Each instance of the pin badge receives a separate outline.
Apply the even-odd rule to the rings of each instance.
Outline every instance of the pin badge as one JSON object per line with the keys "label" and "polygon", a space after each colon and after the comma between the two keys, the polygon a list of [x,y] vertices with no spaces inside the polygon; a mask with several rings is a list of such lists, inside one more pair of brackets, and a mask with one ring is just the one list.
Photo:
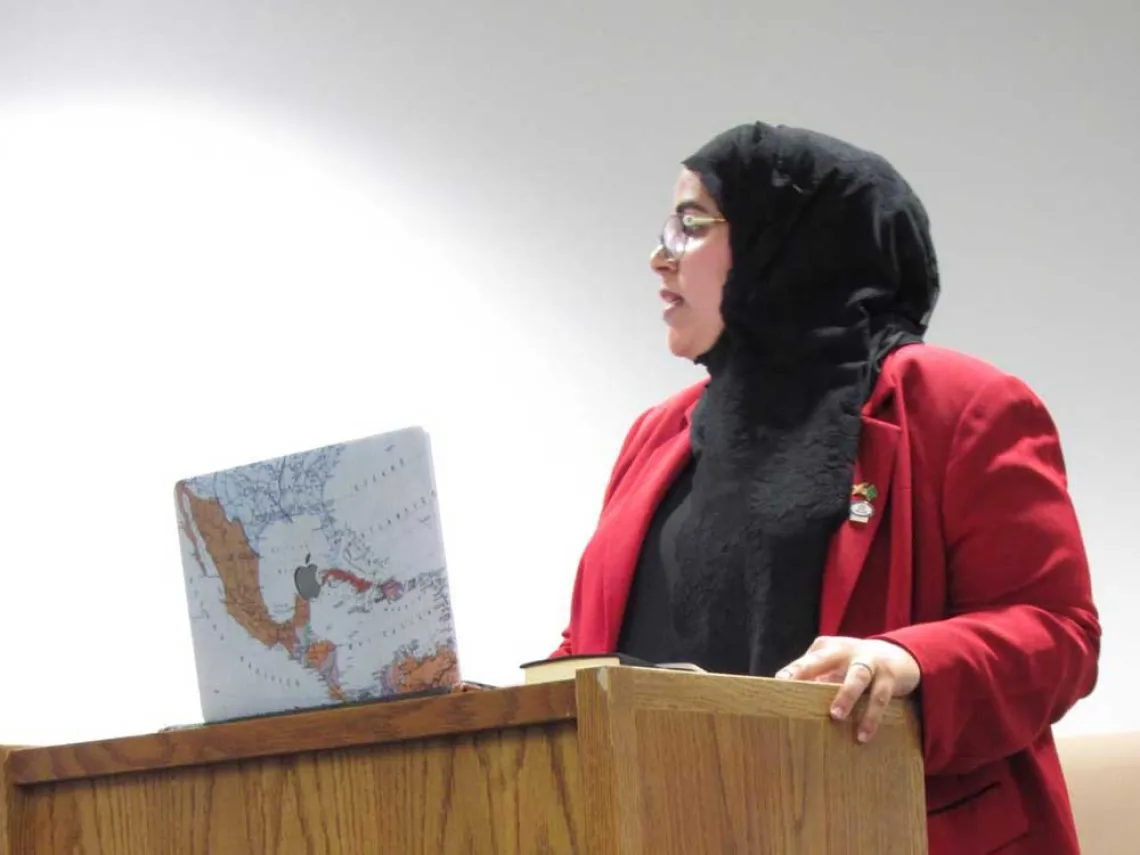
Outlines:
{"label": "pin badge", "polygon": [[878,491],[873,484],[865,482],[854,485],[852,489],[852,498],[849,517],[850,521],[862,524],[868,523],[875,511],[872,503],[878,496]]}

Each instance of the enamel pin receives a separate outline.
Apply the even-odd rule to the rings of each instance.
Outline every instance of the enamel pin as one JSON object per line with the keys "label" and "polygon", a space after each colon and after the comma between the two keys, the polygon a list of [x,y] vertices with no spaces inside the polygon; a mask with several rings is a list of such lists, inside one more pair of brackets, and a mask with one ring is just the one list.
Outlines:
{"label": "enamel pin", "polygon": [[876,487],[870,483],[864,482],[855,485],[852,489],[852,498],[849,517],[850,521],[862,524],[868,523],[875,511],[873,504],[878,495]]}

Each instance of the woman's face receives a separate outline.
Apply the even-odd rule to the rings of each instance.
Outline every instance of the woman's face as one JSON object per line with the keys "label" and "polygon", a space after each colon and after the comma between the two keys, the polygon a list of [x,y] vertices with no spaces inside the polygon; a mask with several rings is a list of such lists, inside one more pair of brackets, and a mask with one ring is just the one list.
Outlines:
{"label": "woman's face", "polygon": [[724,326],[720,310],[723,287],[731,267],[729,228],[716,205],[705,189],[698,175],[686,169],[681,172],[674,190],[674,213],[666,224],[663,242],[653,253],[650,260],[651,268],[662,278],[661,296],[665,303],[664,318],[667,325],[669,349],[678,357],[695,359],[711,349],[722,333]]}

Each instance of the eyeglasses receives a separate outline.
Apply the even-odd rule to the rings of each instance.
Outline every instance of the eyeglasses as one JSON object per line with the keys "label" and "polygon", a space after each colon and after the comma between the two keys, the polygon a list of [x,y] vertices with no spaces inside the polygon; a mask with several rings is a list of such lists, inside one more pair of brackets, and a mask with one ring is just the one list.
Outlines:
{"label": "eyeglasses", "polygon": [[672,214],[667,218],[659,239],[659,245],[669,259],[673,261],[679,261],[687,245],[688,240],[696,235],[703,229],[716,224],[728,222],[725,218],[677,212]]}

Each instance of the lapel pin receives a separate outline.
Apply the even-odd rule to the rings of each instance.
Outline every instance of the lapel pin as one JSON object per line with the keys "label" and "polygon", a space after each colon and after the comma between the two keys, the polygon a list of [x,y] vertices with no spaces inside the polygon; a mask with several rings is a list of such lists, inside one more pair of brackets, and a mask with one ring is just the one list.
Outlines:
{"label": "lapel pin", "polygon": [[871,483],[864,482],[855,485],[852,489],[852,498],[849,517],[850,521],[862,524],[868,523],[874,513],[873,503],[878,496],[877,488]]}

